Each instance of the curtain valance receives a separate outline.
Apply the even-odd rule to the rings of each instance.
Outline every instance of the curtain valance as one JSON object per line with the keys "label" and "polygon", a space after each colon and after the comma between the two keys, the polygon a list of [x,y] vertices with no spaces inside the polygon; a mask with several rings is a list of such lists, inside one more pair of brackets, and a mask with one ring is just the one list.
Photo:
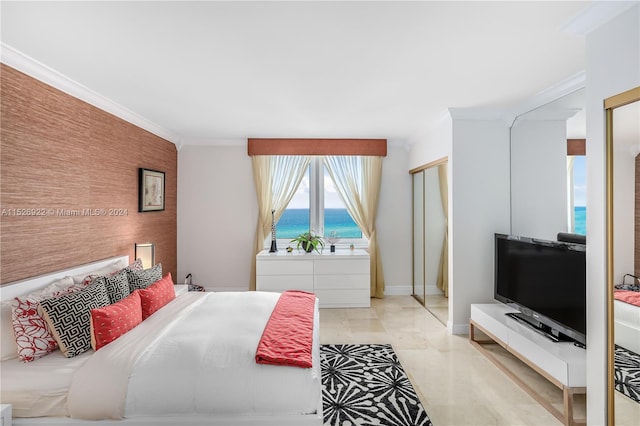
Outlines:
{"label": "curtain valance", "polygon": [[378,156],[383,157],[387,155],[387,139],[278,139],[248,138],[248,156],[267,155],[343,155]]}
{"label": "curtain valance", "polygon": [[586,155],[586,139],[567,139],[567,155]]}

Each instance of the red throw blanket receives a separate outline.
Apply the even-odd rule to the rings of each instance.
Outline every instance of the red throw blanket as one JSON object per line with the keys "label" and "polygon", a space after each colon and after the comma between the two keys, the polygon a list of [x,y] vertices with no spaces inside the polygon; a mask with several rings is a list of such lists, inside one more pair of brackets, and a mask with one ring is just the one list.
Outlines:
{"label": "red throw blanket", "polygon": [[299,291],[285,291],[281,295],[265,327],[256,352],[256,362],[260,364],[266,364],[312,368],[312,350],[315,294]]}
{"label": "red throw blanket", "polygon": [[640,292],[625,290],[615,290],[614,295],[615,299],[637,306],[640,306]]}

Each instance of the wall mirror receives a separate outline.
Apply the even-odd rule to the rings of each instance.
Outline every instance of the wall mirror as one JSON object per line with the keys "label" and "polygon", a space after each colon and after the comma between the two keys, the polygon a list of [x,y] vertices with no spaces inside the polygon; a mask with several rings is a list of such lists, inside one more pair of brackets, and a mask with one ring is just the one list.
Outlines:
{"label": "wall mirror", "polygon": [[605,100],[606,126],[606,175],[607,181],[606,210],[607,214],[606,239],[607,246],[608,344],[608,410],[609,424],[619,425],[640,424],[640,382],[638,378],[640,362],[640,307],[633,304],[635,298],[640,303],[640,281],[636,277],[640,276],[640,204],[640,101],[640,86]]}
{"label": "wall mirror", "polygon": [[586,209],[585,138],[586,132],[585,89],[581,88],[558,99],[518,116],[511,127],[510,153],[511,193],[511,234],[542,239],[555,240],[559,232],[586,233]]}
{"label": "wall mirror", "polygon": [[448,319],[448,260],[447,211],[448,195],[447,172],[447,159],[443,158],[411,170],[413,195],[412,199],[413,255],[413,296],[446,326]]}

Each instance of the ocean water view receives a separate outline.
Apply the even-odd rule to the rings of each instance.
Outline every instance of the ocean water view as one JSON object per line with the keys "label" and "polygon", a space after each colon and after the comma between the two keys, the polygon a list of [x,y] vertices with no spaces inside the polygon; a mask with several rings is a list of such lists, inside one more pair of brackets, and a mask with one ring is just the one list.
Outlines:
{"label": "ocean water view", "polygon": [[[332,208],[326,208],[324,211],[324,235],[328,237],[333,230],[337,234],[337,239],[354,238],[362,238],[362,234],[360,230],[348,213],[346,209]],[[309,209],[287,209],[282,215],[276,225],[276,235],[278,239],[291,239],[309,230]]]}
{"label": "ocean water view", "polygon": [[580,234],[582,235],[586,235],[586,206],[574,206],[574,214],[575,228],[574,233]]}
{"label": "ocean water view", "polygon": [[[339,239],[352,238],[362,238],[362,234],[360,230],[348,213],[346,209],[332,208],[328,208],[324,210],[325,228],[325,235],[328,236],[333,231],[335,231]],[[309,209],[286,209],[276,226],[277,238],[282,239],[291,239],[309,230]],[[586,206],[574,206],[575,228],[574,233],[586,235]]]}

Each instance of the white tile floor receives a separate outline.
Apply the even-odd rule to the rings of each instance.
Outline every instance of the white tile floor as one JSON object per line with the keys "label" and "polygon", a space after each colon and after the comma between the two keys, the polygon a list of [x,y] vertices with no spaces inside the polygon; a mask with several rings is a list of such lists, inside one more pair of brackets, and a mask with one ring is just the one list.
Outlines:
{"label": "white tile floor", "polygon": [[[384,299],[372,299],[372,308],[342,309],[322,309],[320,316],[320,330],[321,342],[329,344],[348,343],[391,343],[421,399],[430,418],[436,426],[455,425],[521,425],[550,426],[562,424],[521,389],[470,344],[466,336],[451,336],[442,323],[410,296],[389,296]],[[558,407],[562,408],[562,392],[538,374],[496,345],[493,350],[507,363],[528,379],[532,386]],[[576,396],[575,410],[577,419],[585,416],[585,400],[583,396]]]}
{"label": "white tile floor", "polygon": [[443,296],[435,295],[427,295],[425,301],[425,305],[426,309],[438,319],[442,324],[446,326],[448,319],[448,298]]}

